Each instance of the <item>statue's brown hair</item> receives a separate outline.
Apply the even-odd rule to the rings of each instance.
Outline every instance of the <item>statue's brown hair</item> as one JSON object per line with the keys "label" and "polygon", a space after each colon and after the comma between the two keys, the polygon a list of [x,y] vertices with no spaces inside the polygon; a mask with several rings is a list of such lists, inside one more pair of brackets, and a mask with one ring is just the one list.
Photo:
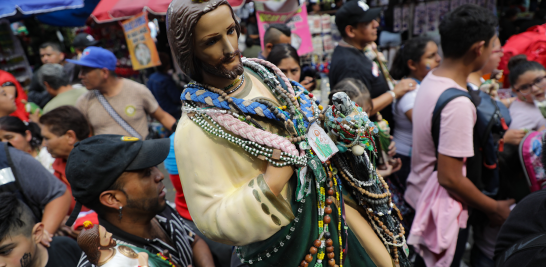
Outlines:
{"label": "statue's brown hair", "polygon": [[214,10],[220,6],[225,5],[229,6],[233,20],[235,21],[235,26],[238,36],[240,35],[240,25],[229,3],[225,0],[214,0],[206,2],[194,2],[191,0],[173,0],[169,6],[167,13],[167,36],[176,61],[183,72],[191,78],[197,81],[202,81],[201,74],[199,69],[200,63],[195,56],[194,45],[194,29],[200,18],[205,14]]}
{"label": "statue's brown hair", "polygon": [[88,229],[82,229],[77,239],[78,245],[87,256],[90,263],[97,265],[100,258],[100,253],[99,248],[100,246],[99,225],[95,225]]}

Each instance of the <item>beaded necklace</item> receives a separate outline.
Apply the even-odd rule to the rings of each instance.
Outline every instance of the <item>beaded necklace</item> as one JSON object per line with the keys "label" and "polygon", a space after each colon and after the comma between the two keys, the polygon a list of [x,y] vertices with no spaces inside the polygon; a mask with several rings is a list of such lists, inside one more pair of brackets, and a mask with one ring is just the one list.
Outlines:
{"label": "beaded necklace", "polygon": [[[224,88],[224,91],[226,91],[233,87],[236,84],[240,81],[242,82],[236,87],[237,89],[241,87],[241,86],[244,82],[244,73],[243,73],[240,78],[235,79],[231,84]],[[228,91],[227,94],[231,94],[233,92],[237,90],[232,90],[234,91]]]}

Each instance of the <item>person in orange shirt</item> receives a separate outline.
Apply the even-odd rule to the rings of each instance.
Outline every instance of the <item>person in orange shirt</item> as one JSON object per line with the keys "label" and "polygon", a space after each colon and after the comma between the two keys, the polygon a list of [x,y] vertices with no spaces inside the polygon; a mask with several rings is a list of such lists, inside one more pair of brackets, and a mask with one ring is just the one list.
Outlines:
{"label": "person in orange shirt", "polygon": [[[77,108],[70,106],[61,106],[47,113],[40,117],[40,122],[41,132],[45,142],[48,151],[55,160],[52,166],[54,170],[54,175],[64,183],[70,191],[71,189],[66,177],[65,171],[67,159],[74,146],[74,144],[87,138],[90,134],[90,128],[87,121],[81,112]],[[73,198],[68,214],[71,213],[75,205],[75,201]],[[82,212],[87,210],[82,208]]]}

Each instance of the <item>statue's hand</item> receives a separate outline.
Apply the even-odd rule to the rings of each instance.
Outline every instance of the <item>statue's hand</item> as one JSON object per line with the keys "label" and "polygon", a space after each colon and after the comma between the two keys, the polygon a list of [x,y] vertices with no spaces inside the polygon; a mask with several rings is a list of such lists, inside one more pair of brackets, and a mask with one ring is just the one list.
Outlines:
{"label": "statue's hand", "polygon": [[264,178],[270,189],[276,196],[279,195],[282,190],[294,172],[293,166],[276,167],[270,163],[269,163],[264,174]]}

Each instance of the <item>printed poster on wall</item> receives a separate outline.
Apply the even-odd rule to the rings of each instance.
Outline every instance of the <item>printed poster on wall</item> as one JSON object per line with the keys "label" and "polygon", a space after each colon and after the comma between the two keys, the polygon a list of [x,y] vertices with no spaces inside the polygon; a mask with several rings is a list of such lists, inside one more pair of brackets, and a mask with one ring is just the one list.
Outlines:
{"label": "printed poster on wall", "polygon": [[141,13],[141,14],[123,22],[122,25],[124,32],[129,52],[130,52],[132,66],[134,70],[138,70],[161,65],[156,47],[149,30],[148,25],[148,21],[146,13]]}
{"label": "printed poster on wall", "polygon": [[291,45],[297,49],[299,55],[303,55],[308,53],[313,52],[313,44],[311,39],[311,35],[308,23],[306,6],[302,5],[294,14],[293,12],[287,13],[276,13],[261,11],[256,11],[257,20],[262,49],[264,46],[264,34],[270,24],[285,23],[290,28],[292,33],[291,38]]}

